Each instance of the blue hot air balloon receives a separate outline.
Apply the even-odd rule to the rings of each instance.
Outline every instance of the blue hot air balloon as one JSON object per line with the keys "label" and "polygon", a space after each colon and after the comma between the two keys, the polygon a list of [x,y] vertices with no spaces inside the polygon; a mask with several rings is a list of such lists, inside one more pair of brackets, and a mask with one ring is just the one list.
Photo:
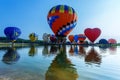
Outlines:
{"label": "blue hot air balloon", "polygon": [[74,40],[77,44],[78,39],[78,35],[74,35]]}
{"label": "blue hot air balloon", "polygon": [[108,45],[108,41],[105,39],[100,39],[99,42],[99,44],[102,44],[98,46],[101,48],[107,49],[106,48],[108,47],[107,43]]}
{"label": "blue hot air balloon", "polygon": [[105,39],[100,39],[99,42],[99,44],[108,44],[108,41]]}
{"label": "blue hot air balloon", "polygon": [[9,40],[13,41],[17,40],[21,33],[21,30],[19,28],[15,27],[7,27],[4,29],[4,33]]}

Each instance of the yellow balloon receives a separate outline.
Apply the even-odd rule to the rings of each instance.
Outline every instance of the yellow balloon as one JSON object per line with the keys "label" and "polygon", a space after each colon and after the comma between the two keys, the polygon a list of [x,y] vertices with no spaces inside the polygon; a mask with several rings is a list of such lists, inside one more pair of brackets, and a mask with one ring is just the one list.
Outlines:
{"label": "yellow balloon", "polygon": [[38,37],[35,33],[31,33],[29,36],[30,40],[33,42],[37,40],[38,40]]}

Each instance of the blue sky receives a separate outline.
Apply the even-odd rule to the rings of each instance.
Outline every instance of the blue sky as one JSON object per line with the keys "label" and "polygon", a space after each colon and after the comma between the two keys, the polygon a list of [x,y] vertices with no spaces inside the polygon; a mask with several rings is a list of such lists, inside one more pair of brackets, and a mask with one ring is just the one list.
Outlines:
{"label": "blue sky", "polygon": [[53,33],[49,26],[47,22],[47,15],[49,10],[54,6],[61,4],[65,4],[70,6],[74,8],[78,16],[78,19],[76,27],[73,30],[70,34],[79,34],[83,33],[85,28],[92,28],[96,27],[100,28],[102,32],[100,36],[97,40],[98,40],[101,38],[107,38],[105,39],[113,38],[117,39],[119,43],[120,37],[120,33],[119,29],[120,25],[120,5],[120,0],[0,0],[0,36],[5,36],[4,33],[4,28],[8,26],[15,26],[20,28],[22,32],[20,38],[29,39],[29,34],[33,32],[37,33],[39,35],[39,39],[43,39],[42,38],[43,33],[48,33],[53,34]]}

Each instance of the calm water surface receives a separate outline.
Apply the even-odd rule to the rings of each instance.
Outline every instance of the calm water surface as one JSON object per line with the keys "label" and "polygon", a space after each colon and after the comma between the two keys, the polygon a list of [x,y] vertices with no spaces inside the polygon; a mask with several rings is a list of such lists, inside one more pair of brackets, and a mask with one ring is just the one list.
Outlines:
{"label": "calm water surface", "polygon": [[119,64],[120,58],[120,47],[118,47],[102,49],[98,47],[94,47],[88,46],[89,47],[75,46],[41,46],[37,47],[31,46],[32,47],[22,48],[0,48],[0,80],[120,80],[120,62]]}

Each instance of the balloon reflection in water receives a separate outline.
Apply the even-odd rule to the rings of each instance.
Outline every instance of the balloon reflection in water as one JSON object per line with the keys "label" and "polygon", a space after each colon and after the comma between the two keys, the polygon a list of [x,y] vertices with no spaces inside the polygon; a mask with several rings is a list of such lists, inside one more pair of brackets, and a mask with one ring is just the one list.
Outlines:
{"label": "balloon reflection in water", "polygon": [[78,47],[76,45],[74,48],[74,54],[77,55],[78,55]]}
{"label": "balloon reflection in water", "polygon": [[109,53],[111,54],[115,54],[117,49],[117,46],[110,46],[109,49]]}
{"label": "balloon reflection in water", "polygon": [[107,40],[105,39],[100,39],[99,42],[99,46],[101,53],[106,53],[107,49],[109,46],[109,44]]}
{"label": "balloon reflection in water", "polygon": [[72,57],[74,54],[74,49],[71,44],[69,51],[69,52]]}
{"label": "balloon reflection in water", "polygon": [[96,64],[100,64],[101,62],[101,57],[94,48],[91,48],[91,49],[85,57],[85,62],[88,64],[92,64],[92,63]]}
{"label": "balloon reflection in water", "polygon": [[42,55],[47,56],[49,55],[48,45],[45,45],[42,51]]}
{"label": "balloon reflection in water", "polygon": [[4,54],[2,61],[7,64],[13,64],[17,62],[20,58],[20,56],[17,52],[15,48],[8,48],[7,52]]}
{"label": "balloon reflection in water", "polygon": [[37,52],[37,48],[36,50],[35,46],[31,46],[30,50],[29,51],[29,56],[34,56]]}
{"label": "balloon reflection in water", "polygon": [[54,45],[53,44],[50,48],[50,54],[56,54],[57,52],[57,47]]}
{"label": "balloon reflection in water", "polygon": [[71,62],[67,57],[66,52],[65,54],[66,50],[65,52],[65,47],[61,47],[63,48],[60,48],[60,52],[55,58],[52,62],[47,71],[45,77],[46,75],[46,79],[44,80],[77,80],[78,76],[76,69],[77,68],[72,67],[74,66]]}
{"label": "balloon reflection in water", "polygon": [[83,46],[79,46],[79,55],[80,55],[85,57],[86,53],[85,48]]}

